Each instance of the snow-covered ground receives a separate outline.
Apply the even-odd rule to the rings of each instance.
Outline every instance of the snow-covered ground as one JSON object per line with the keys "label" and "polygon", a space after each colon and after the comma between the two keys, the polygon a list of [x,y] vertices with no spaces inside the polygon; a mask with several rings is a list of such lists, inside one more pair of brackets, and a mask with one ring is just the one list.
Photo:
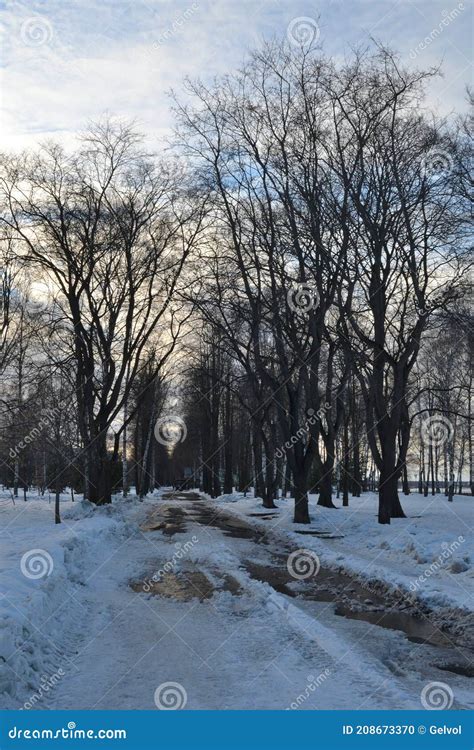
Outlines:
{"label": "snow-covered ground", "polygon": [[[274,532],[283,533],[301,546],[314,550],[325,565],[343,567],[369,580],[379,580],[394,588],[399,588],[433,606],[448,606],[466,608],[472,611],[474,590],[473,541],[474,497],[456,495],[452,503],[441,495],[424,497],[419,494],[401,495],[401,502],[408,519],[393,519],[390,525],[380,525],[377,521],[377,494],[364,492],[359,498],[351,497],[348,508],[327,509],[317,506],[317,495],[310,495],[310,515],[313,522],[303,529],[327,532],[339,538],[330,540],[296,534],[293,522],[293,500],[279,498],[275,518],[264,521],[250,517],[249,513],[264,512],[261,501],[236,493],[219,497],[216,502],[270,533]],[[334,498],[335,505],[342,504]]]}
{"label": "snow-covered ground", "polygon": [[[256,500],[233,497],[234,502],[200,503],[210,518],[221,509],[246,517],[246,523],[270,533],[260,544],[253,539],[225,534],[218,525],[205,522],[196,511],[196,502],[171,501],[158,493],[144,501],[116,499],[111,507],[96,508],[79,500],[62,499],[62,525],[53,524],[53,505],[43,498],[19,500],[14,507],[6,494],[0,497],[1,545],[0,568],[0,689],[3,708],[150,709],[176,704],[189,709],[298,709],[419,708],[422,689],[438,680],[448,685],[452,708],[472,706],[467,677],[440,670],[445,650],[407,640],[400,632],[335,615],[333,603],[292,599],[249,573],[248,560],[263,567],[272,565],[272,556],[286,538],[290,547],[315,549],[323,566],[346,566],[361,574],[407,587],[460,535],[465,539],[419,589],[435,606],[449,603],[466,608],[470,571],[468,546],[469,498],[456,498],[452,507],[442,498],[423,500],[413,496],[404,503],[409,516],[427,515],[382,528],[376,524],[374,498],[351,499],[351,508],[337,511],[313,510],[313,526],[344,534],[344,539],[325,539],[296,535],[289,520],[289,501],[279,501],[278,518],[264,521],[247,515],[262,509]],[[188,590],[179,588],[180,575],[188,576]],[[158,583],[170,587],[166,596],[153,587]]]}

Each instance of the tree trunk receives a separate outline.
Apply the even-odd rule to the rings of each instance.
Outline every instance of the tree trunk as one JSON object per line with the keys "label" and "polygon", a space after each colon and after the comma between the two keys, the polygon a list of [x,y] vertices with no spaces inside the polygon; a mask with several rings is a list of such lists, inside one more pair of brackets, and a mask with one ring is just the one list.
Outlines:
{"label": "tree trunk", "polygon": [[392,497],[392,518],[406,518],[406,516],[401,505],[398,493],[397,485],[399,480],[395,479],[394,487],[394,491]]}
{"label": "tree trunk", "polygon": [[345,419],[343,437],[343,451],[342,474],[342,503],[343,507],[349,507],[349,467],[350,463],[349,446],[348,420]]}
{"label": "tree trunk", "polygon": [[434,497],[436,493],[435,486],[435,470],[434,453],[434,449],[432,445],[430,445],[429,454],[429,463],[431,471],[431,493]]}
{"label": "tree trunk", "polygon": [[14,497],[18,497],[19,475],[19,460],[18,455],[15,459],[14,468],[14,476],[13,491]]}
{"label": "tree trunk", "polygon": [[45,492],[47,481],[47,465],[46,456],[46,452],[44,449],[43,454],[43,472],[42,481],[41,494],[43,497]]}
{"label": "tree trunk", "polygon": [[[128,473],[127,450],[127,426],[124,426],[123,430],[122,439],[122,489],[123,497],[127,498],[129,489],[128,484]],[[124,410],[124,421],[128,420],[127,419],[127,401],[125,401]]]}
{"label": "tree trunk", "polygon": [[382,465],[380,470],[379,493],[379,513],[378,515],[379,523],[383,524],[390,523],[390,518],[402,518],[406,517],[401,506],[398,494],[398,479],[401,468],[396,466],[395,455],[395,438],[392,442],[389,435],[383,448]]}
{"label": "tree trunk", "polygon": [[406,464],[404,464],[403,471],[403,492],[406,496],[410,495],[410,489],[408,477],[408,473]]}
{"label": "tree trunk", "polygon": [[318,505],[327,508],[337,508],[332,501],[332,483],[333,461],[332,457],[322,465],[322,477],[319,483],[319,492]]}
{"label": "tree trunk", "polygon": [[239,433],[241,436],[239,443],[239,463],[238,467],[239,491],[247,491],[250,483],[250,435],[248,427],[248,422],[240,418],[240,426]]}
{"label": "tree trunk", "polygon": [[142,457],[141,460],[141,473],[139,491],[139,497],[143,499],[148,493],[150,486],[150,456],[155,420],[155,404],[153,400],[153,405],[152,412],[148,420],[146,439]]}
{"label": "tree trunk", "polygon": [[96,438],[96,443],[89,447],[89,494],[88,499],[96,505],[101,505],[111,503],[111,469],[110,462],[107,455],[105,440],[99,442]]}
{"label": "tree trunk", "polygon": [[[90,465],[89,452],[87,448],[84,452],[84,478],[83,499],[89,500],[90,488]],[[46,481],[45,484],[46,487]]]}
{"label": "tree trunk", "polygon": [[60,512],[60,488],[59,477],[58,477],[56,482],[55,497],[55,524],[59,524],[61,523]]}
{"label": "tree trunk", "polygon": [[254,489],[255,497],[265,498],[265,485],[262,473],[263,456],[262,449],[262,440],[260,426],[255,423],[253,425],[253,442],[252,440],[254,463]]}
{"label": "tree trunk", "polygon": [[228,494],[232,493],[233,487],[233,412],[230,385],[229,380],[226,388],[224,414],[224,479],[223,490],[224,494]]}
{"label": "tree trunk", "polygon": [[294,508],[294,523],[310,524],[310,521],[308,503],[307,484],[305,476],[299,475],[296,472],[296,479],[294,487],[294,499],[295,503]]}
{"label": "tree trunk", "polygon": [[378,517],[379,523],[390,523],[392,516],[393,493],[394,493],[393,481],[385,480],[387,481],[381,481],[379,489],[379,513]]}
{"label": "tree trunk", "polygon": [[[468,442],[469,464],[469,482],[471,495],[474,495],[474,455],[472,431],[472,367],[469,367],[470,375],[468,391],[467,437]],[[472,352],[472,347],[470,347],[470,352]],[[471,354],[470,363],[472,360],[472,356]],[[468,340],[471,341],[470,337]]]}
{"label": "tree trunk", "polygon": [[284,498],[291,492],[292,482],[292,472],[290,464],[287,459],[285,467],[285,472],[284,477],[285,475],[284,487],[283,492],[284,490]]}
{"label": "tree trunk", "polygon": [[448,501],[452,502],[454,494],[455,488],[455,474],[454,467],[455,451],[456,429],[456,422],[455,420],[452,438],[448,444],[449,477],[449,482]]}

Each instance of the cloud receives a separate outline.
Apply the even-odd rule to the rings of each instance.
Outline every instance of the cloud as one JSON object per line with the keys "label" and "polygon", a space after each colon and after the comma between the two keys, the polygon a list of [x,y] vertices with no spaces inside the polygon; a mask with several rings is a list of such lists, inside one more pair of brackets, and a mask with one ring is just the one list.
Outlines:
{"label": "cloud", "polygon": [[[170,130],[171,118],[167,92],[172,87],[178,90],[185,75],[209,77],[237,68],[248,49],[259,44],[263,37],[284,36],[289,23],[295,16],[315,16],[315,2],[287,0],[194,0],[32,0],[22,3],[7,1],[2,13],[3,57],[0,70],[2,103],[2,141],[7,147],[18,148],[52,136],[68,142],[86,121],[100,117],[105,111],[138,120],[153,143]],[[405,63],[412,66],[425,67],[443,62],[445,78],[431,85],[430,100],[444,111],[462,107],[465,84],[469,80],[471,4],[467,0],[461,11],[447,24],[442,21],[458,4],[448,7],[444,1],[383,0],[377,3],[367,0],[326,0],[318,5],[321,42],[329,55],[342,57],[350,44],[364,43],[372,35],[399,50]],[[441,33],[432,34],[441,25]]]}

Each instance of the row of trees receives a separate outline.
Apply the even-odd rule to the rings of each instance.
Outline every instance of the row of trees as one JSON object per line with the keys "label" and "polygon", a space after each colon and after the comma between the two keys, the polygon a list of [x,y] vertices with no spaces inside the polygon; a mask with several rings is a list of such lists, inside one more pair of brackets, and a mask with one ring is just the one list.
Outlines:
{"label": "row of trees", "polygon": [[[404,515],[398,496],[399,479],[408,480],[407,464],[417,452],[421,487],[439,486],[441,473],[450,496],[469,464],[472,484],[471,390],[472,380],[472,316],[466,301],[472,185],[467,167],[473,150],[466,121],[442,122],[422,109],[424,83],[434,72],[406,72],[388,50],[357,54],[338,67],[316,49],[273,43],[256,52],[240,72],[208,86],[189,81],[185,105],[176,101],[176,158],[165,160],[147,155],[132,128],[108,121],[90,129],[73,155],[50,143],[36,153],[3,156],[0,181],[2,264],[2,333],[1,337],[3,477],[14,484],[40,476],[42,485],[71,483],[70,472],[92,502],[109,502],[113,488],[134,483],[142,495],[169,476],[169,452],[174,448],[174,466],[191,466],[210,495],[252,484],[269,508],[281,486],[295,497],[295,522],[308,523],[308,489],[318,486],[320,504],[331,508],[334,482],[340,487],[344,501],[378,482],[380,523]],[[39,431],[50,438],[18,446],[48,412],[52,420]],[[183,420],[188,438],[177,446],[166,422]],[[442,444],[430,425],[441,415],[452,432]],[[182,393],[182,414],[168,402],[177,381]],[[155,428],[164,413],[165,437]]]}
{"label": "row of trees", "polygon": [[[286,456],[288,448],[281,433],[275,407],[270,398],[261,413],[257,412],[250,382],[244,370],[234,362],[217,330],[204,327],[188,359],[186,380],[181,395],[186,435],[178,433],[170,439],[186,438],[174,446],[172,464],[174,476],[184,477],[186,468],[191,474],[187,484],[200,486],[211,496],[254,488],[266,508],[273,508],[276,496],[293,494],[291,469]],[[459,329],[455,315],[442,320],[443,335],[433,327],[430,331],[438,347],[433,351],[433,339],[428,337],[421,351],[409,392],[411,441],[398,486],[407,494],[414,490],[427,495],[443,492],[451,501],[455,493],[473,493],[472,421],[469,416],[472,396],[472,365],[469,361],[469,339],[467,332]],[[323,492],[327,481],[319,464],[313,464],[308,478],[308,489],[319,494],[319,505],[334,507],[334,490],[344,506],[349,504],[349,494],[355,496],[378,487],[378,472],[369,445],[363,393],[354,374],[350,372],[343,392],[330,395],[338,401],[340,419],[335,438],[330,493]],[[323,430],[327,430],[325,407],[317,417],[307,416],[306,422],[290,443],[308,440],[309,428],[313,419],[321,419]],[[323,467],[326,461],[325,443],[321,439],[320,446]]]}
{"label": "row of trees", "polygon": [[[320,502],[330,506],[337,438],[346,413],[344,393],[355,378],[363,401],[367,440],[379,477],[379,522],[403,515],[396,487],[406,464],[411,432],[411,391],[422,340],[432,321],[461,299],[467,290],[466,271],[471,214],[465,162],[473,149],[466,130],[426,116],[421,107],[424,83],[431,73],[405,71],[387,49],[358,55],[340,68],[311,49],[294,50],[278,45],[269,45],[238,73],[209,87],[190,82],[191,103],[177,106],[181,144],[211,198],[214,236],[201,250],[203,273],[200,288],[191,300],[205,322],[219,333],[227,352],[245,374],[250,392],[247,402],[254,422],[277,420],[295,494],[295,522],[309,522],[307,490],[312,467],[318,469]],[[469,326],[469,314],[462,314],[464,325]],[[293,441],[304,430],[307,438]]]}

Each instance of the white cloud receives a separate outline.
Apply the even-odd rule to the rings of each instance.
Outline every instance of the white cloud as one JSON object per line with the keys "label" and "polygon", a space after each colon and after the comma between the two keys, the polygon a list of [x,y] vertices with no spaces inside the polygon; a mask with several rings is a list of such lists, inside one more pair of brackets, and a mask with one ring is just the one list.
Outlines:
{"label": "white cloud", "polygon": [[[100,117],[105,111],[138,120],[153,142],[169,130],[171,122],[167,92],[171,87],[179,89],[184,75],[210,77],[238,66],[248,48],[256,45],[263,36],[284,36],[289,22],[296,16],[315,16],[315,2],[287,0],[194,0],[30,0],[25,4],[7,1],[2,17],[4,58],[1,66],[2,143],[8,147],[28,145],[48,136],[55,136],[67,142],[87,120]],[[435,0],[384,0],[376,3],[365,0],[326,0],[318,5],[321,41],[329,54],[341,56],[349,45],[367,41],[369,33],[399,50],[406,64],[423,68],[443,61],[444,79],[432,84],[430,99],[444,111],[463,106],[463,91],[470,78],[468,67],[471,56],[470,26],[473,6],[466,0],[462,12],[413,58],[410,54],[440,24],[444,11],[449,12],[459,4]]]}

